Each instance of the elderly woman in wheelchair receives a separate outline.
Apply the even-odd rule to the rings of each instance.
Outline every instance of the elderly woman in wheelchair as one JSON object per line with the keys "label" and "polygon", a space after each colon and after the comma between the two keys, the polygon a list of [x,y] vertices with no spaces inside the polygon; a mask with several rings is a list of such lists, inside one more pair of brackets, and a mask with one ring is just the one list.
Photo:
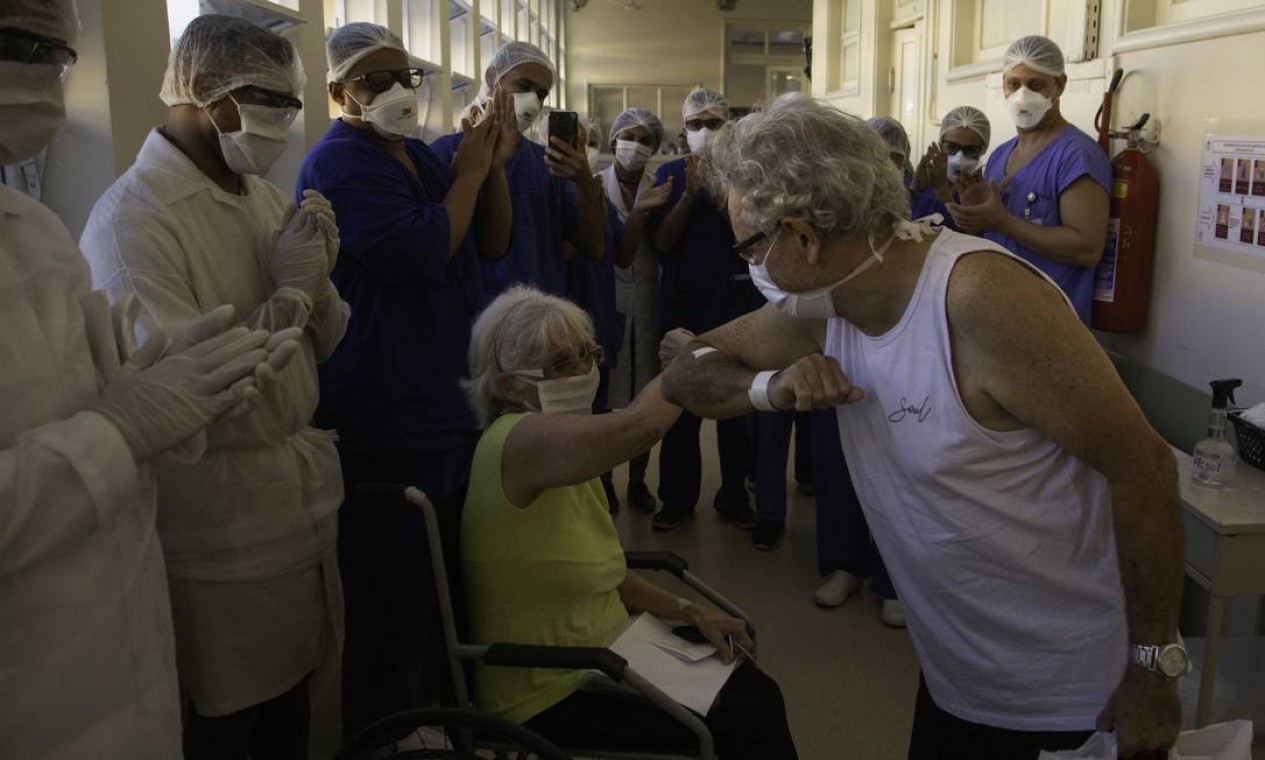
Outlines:
{"label": "elderly woman in wheelchair", "polygon": [[[628,570],[616,530],[609,515],[599,475],[653,446],[677,419],[681,409],[665,402],[656,379],[625,409],[602,415],[588,415],[597,389],[601,355],[589,317],[573,303],[519,285],[494,300],[475,322],[470,353],[469,396],[485,427],[477,449],[461,525],[461,553],[473,641],[598,648],[610,644],[629,621],[630,612],[692,622],[727,662],[753,647],[745,621],[686,600]],[[596,746],[622,751],[690,752],[697,739],[682,724],[647,701],[610,690],[589,690],[584,671],[480,666],[475,669],[475,700],[480,708],[524,725],[563,746]],[[713,735],[719,758],[776,760],[796,757],[779,686],[753,664],[743,662],[735,669],[703,720]]]}

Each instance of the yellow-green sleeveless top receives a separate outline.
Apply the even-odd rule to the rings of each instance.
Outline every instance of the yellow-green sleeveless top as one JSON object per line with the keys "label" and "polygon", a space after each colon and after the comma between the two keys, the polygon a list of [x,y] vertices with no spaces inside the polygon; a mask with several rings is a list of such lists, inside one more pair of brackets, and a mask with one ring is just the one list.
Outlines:
{"label": "yellow-green sleeveless top", "polygon": [[[525,510],[513,506],[505,496],[501,476],[504,444],[510,432],[527,414],[502,415],[484,432],[477,447],[461,527],[461,547],[472,641],[483,645],[496,642],[565,646],[604,646],[613,640],[629,618],[616,589],[627,574],[624,556],[599,480],[543,491]],[[479,709],[522,723],[567,697],[578,688],[583,671],[514,668],[478,665],[475,670],[475,700]]]}

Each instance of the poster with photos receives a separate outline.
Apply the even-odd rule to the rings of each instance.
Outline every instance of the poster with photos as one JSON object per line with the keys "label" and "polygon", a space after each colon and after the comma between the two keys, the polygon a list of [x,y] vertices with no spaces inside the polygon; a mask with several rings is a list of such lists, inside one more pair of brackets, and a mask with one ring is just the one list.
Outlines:
{"label": "poster with photos", "polygon": [[1202,249],[1237,254],[1233,258],[1241,261],[1244,255],[1265,264],[1265,136],[1240,134],[1207,134],[1204,139],[1203,160],[1200,180],[1199,211],[1196,234],[1196,245]]}

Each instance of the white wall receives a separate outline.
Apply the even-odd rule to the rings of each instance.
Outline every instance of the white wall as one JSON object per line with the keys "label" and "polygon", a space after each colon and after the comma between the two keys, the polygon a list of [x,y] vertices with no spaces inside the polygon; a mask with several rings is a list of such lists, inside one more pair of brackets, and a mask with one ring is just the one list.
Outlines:
{"label": "white wall", "polygon": [[[1132,73],[1117,96],[1115,124],[1119,126],[1145,110],[1161,122],[1161,145],[1152,157],[1160,175],[1161,188],[1152,307],[1148,327],[1134,336],[1100,335],[1105,344],[1187,384],[1206,390],[1209,379],[1231,376],[1244,378],[1240,402],[1265,401],[1265,274],[1194,257],[1193,245],[1204,118],[1265,119],[1265,113],[1251,94],[1260,90],[1260,67],[1246,62],[1265,63],[1265,30],[1123,53],[1112,59],[1122,0],[1103,0],[1101,15],[1101,41],[1098,59],[1069,66],[1069,88],[1062,100],[1063,113],[1078,127],[1092,133],[1094,116],[1111,69],[1118,66]],[[928,140],[936,136],[938,116],[958,105],[974,105],[990,115],[994,147],[1015,134],[1000,97],[1000,76],[996,71],[950,82],[951,1],[928,2],[928,22],[935,58],[928,61],[933,109],[922,129]],[[869,63],[857,94],[843,95],[827,93],[828,66],[836,64],[830,53],[831,14],[837,3],[816,0],[814,22],[814,92],[842,109],[868,117],[886,109],[887,19],[879,18],[887,2],[863,1],[862,58]],[[1060,14],[1052,9],[1050,20],[1060,21]]]}
{"label": "white wall", "polygon": [[568,10],[568,94],[570,107],[583,113],[588,109],[588,85],[596,84],[700,85],[723,89],[723,22],[741,20],[810,21],[813,9],[813,0],[740,0],[734,12],[718,12],[715,0],[638,0],[644,8],[632,12],[606,0],[592,0],[580,11]]}

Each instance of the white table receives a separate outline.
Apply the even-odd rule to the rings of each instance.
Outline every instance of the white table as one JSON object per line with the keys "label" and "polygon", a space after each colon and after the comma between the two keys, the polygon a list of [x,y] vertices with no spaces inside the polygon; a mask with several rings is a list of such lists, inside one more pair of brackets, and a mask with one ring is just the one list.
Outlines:
{"label": "white table", "polygon": [[1226,597],[1265,594],[1265,473],[1240,461],[1232,485],[1226,489],[1207,489],[1191,482],[1191,456],[1175,449],[1180,478],[1186,553],[1185,572],[1209,593],[1206,654],[1202,670],[1196,710],[1196,728],[1206,725],[1210,711]]}

